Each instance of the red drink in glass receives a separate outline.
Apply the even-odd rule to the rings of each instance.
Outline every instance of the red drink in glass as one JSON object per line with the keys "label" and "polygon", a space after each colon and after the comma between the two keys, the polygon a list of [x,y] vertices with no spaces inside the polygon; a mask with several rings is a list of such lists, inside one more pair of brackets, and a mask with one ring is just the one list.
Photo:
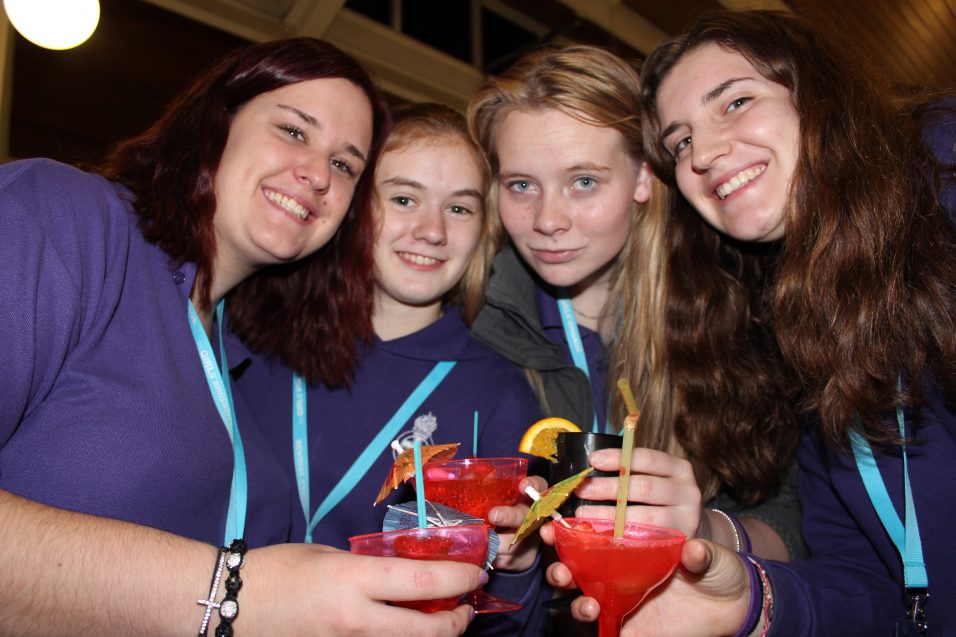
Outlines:
{"label": "red drink in glass", "polygon": [[552,523],[558,557],[569,569],[585,595],[595,598],[600,605],[599,637],[615,637],[619,635],[624,616],[635,609],[649,592],[668,578],[676,568],[686,536],[682,532],[657,526],[627,522],[623,538],[613,538],[614,519],[595,519],[563,518],[573,528],[569,529],[558,523]]}
{"label": "red drink in glass", "polygon": [[[444,560],[462,562],[483,566],[488,548],[489,527],[485,525],[416,528],[362,535],[349,538],[351,553],[387,557],[399,557],[431,561]],[[402,601],[391,601],[392,605],[410,608],[425,612],[433,612],[453,609],[459,605],[460,596],[445,599]]]}
{"label": "red drink in glass", "polygon": [[423,467],[426,499],[456,509],[487,521],[490,510],[496,506],[510,506],[516,504],[521,496],[517,485],[527,474],[527,460],[522,458],[468,458],[441,462],[426,463]]}
{"label": "red drink in glass", "polygon": [[[510,506],[516,504],[522,496],[517,487],[521,480],[527,476],[527,460],[523,458],[467,458],[447,461],[425,463],[422,468],[425,499],[488,521],[490,510],[496,506]],[[520,604],[499,598],[486,592],[481,587],[470,596],[469,602],[479,614],[516,610],[521,608]]]}

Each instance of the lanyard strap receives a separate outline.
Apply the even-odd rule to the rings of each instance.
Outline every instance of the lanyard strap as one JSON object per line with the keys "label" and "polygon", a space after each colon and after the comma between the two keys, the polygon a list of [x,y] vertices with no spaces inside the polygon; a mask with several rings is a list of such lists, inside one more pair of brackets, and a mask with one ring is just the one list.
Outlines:
{"label": "lanyard strap", "polygon": [[234,404],[229,377],[229,369],[222,334],[224,301],[220,300],[216,308],[216,317],[219,331],[220,367],[216,366],[216,357],[203,325],[191,301],[187,301],[187,309],[190,328],[207,381],[210,392],[233,447],[234,462],[229,504],[222,546],[228,546],[232,541],[243,537],[246,515],[248,492],[248,482],[244,450],[236,418]]}
{"label": "lanyard strap", "polygon": [[[559,288],[558,293],[557,304],[561,318],[562,326],[572,359],[576,367],[581,370],[590,381],[589,369],[583,342],[577,322],[574,316],[572,303],[567,297],[566,292]],[[593,432],[598,433],[599,428],[596,404],[592,428]]]}
{"label": "lanyard strap", "polygon": [[[312,518],[306,531],[305,542],[312,543],[312,531],[324,517],[349,493],[368,471],[379,455],[386,449],[405,424],[444,379],[455,365],[456,361],[440,361],[412,392],[358,457],[321,503]],[[310,512],[307,401],[304,379],[297,374],[293,374],[293,408],[292,412],[293,450],[297,485],[304,516],[308,521]]]}
{"label": "lanyard strap", "polygon": [[[905,445],[902,450],[904,486],[905,525],[900,519],[892,503],[868,441],[857,430],[851,430],[849,435],[857,466],[869,497],[884,527],[902,557],[904,572],[904,586],[908,589],[928,589],[928,581],[908,471],[908,463]],[[902,406],[897,406],[897,418],[901,438],[905,438],[905,421]]]}

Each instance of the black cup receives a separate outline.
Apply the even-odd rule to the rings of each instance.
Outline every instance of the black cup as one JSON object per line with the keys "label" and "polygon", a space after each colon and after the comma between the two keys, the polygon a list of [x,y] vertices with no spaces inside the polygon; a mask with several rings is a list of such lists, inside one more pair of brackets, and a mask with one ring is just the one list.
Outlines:
{"label": "black cup", "polygon": [[[551,479],[550,484],[555,484],[584,470],[590,466],[588,459],[592,451],[607,448],[620,448],[622,444],[622,436],[612,434],[588,432],[560,432],[556,438],[557,450],[556,455],[558,462],[551,465]],[[593,504],[614,505],[615,501],[592,501],[579,499],[576,495],[572,494],[565,502],[559,510],[563,516],[573,516],[578,506]],[[618,477],[618,471],[595,471],[589,475],[599,477]]]}

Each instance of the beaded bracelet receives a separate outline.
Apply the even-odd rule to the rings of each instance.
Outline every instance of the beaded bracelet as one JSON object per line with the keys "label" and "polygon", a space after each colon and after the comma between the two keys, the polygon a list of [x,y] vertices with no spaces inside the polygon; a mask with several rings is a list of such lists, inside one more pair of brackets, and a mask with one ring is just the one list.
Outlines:
{"label": "beaded bracelet", "polygon": [[749,556],[746,558],[752,563],[760,577],[763,593],[763,598],[762,615],[764,619],[764,625],[759,637],[765,637],[769,631],[774,611],[773,592],[766,571],[758,561]]}
{"label": "beaded bracelet", "polygon": [[244,556],[247,550],[247,546],[243,539],[235,539],[227,550],[225,565],[228,570],[229,574],[225,582],[226,594],[218,609],[221,623],[216,627],[215,637],[233,637],[233,632],[232,624],[239,612],[237,597],[242,585],[242,581],[238,573],[244,562]]}
{"label": "beaded bracelet", "polygon": [[726,512],[720,509],[712,508],[710,510],[724,518],[731,525],[735,540],[735,552],[741,552],[748,553],[753,549],[749,535],[744,527],[740,522],[735,515]]}

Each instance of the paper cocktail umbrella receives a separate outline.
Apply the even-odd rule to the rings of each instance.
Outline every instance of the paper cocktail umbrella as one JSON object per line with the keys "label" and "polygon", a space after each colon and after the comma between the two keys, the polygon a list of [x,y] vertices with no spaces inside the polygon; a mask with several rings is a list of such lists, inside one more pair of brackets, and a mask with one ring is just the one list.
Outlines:
{"label": "paper cocktail umbrella", "polygon": [[553,516],[574,490],[594,469],[590,467],[554,485],[540,494],[539,498],[533,503],[521,524],[517,530],[512,540],[513,544],[526,537],[541,525],[546,518]]}
{"label": "paper cocktail umbrella", "polygon": [[[386,479],[375,500],[375,506],[388,496],[390,492],[414,475],[414,450],[410,448],[402,451],[395,460]],[[446,460],[452,459],[455,455],[460,443],[439,445],[421,445],[422,462]]]}

